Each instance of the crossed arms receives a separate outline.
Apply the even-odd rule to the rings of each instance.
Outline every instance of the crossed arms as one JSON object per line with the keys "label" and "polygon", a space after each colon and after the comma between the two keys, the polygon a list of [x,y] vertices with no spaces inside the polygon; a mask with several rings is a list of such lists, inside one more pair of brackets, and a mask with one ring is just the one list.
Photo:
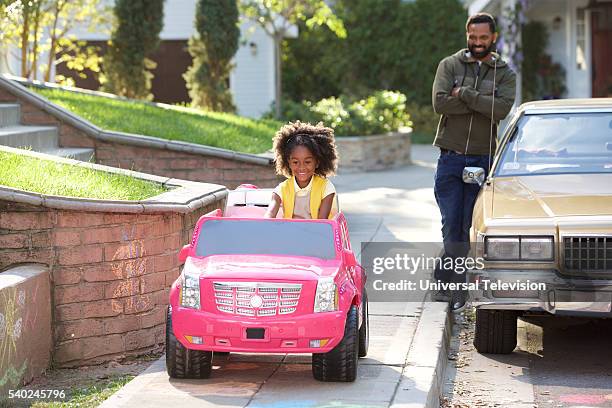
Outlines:
{"label": "crossed arms", "polygon": [[[476,112],[496,121],[500,121],[506,117],[514,103],[516,82],[515,74],[510,70],[498,71],[498,78],[496,78],[496,93],[492,94],[485,94],[474,88],[467,86],[458,86],[453,75],[451,58],[445,58],[438,66],[433,85],[432,98],[434,110],[437,114],[452,115],[470,114]],[[493,105],[493,97],[495,100]]]}

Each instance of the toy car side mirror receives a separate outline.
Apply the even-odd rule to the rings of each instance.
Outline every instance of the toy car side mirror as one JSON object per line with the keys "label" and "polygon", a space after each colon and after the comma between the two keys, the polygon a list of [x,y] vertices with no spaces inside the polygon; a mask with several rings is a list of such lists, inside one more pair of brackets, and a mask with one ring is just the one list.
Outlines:
{"label": "toy car side mirror", "polygon": [[189,255],[191,249],[191,245],[187,244],[188,245],[183,246],[179,252],[179,260],[181,264],[185,263],[186,260]]}

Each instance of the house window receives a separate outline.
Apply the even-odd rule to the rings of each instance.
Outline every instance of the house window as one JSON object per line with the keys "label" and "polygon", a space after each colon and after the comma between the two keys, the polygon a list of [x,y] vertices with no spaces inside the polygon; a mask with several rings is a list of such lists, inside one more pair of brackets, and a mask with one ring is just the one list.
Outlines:
{"label": "house window", "polygon": [[585,10],[579,7],[576,11],[576,62],[578,70],[587,70],[586,53],[586,41]]}

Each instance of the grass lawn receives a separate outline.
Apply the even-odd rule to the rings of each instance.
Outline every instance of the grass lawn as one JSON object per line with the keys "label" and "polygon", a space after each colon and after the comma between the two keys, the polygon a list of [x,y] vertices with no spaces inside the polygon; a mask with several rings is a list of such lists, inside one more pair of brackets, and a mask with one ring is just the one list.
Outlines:
{"label": "grass lawn", "polygon": [[32,88],[31,89],[57,104],[82,117],[103,129],[152,136],[170,140],[175,140],[228,149],[248,153],[262,153],[272,148],[272,138],[280,126],[280,122],[269,120],[255,120],[231,114],[207,112],[178,107],[170,109],[149,105],[145,103],[127,101],[61,90]]}
{"label": "grass lawn", "polygon": [[0,184],[10,187],[43,194],[87,198],[119,200],[139,200],[149,198],[168,190],[158,184],[127,176],[58,163],[51,161],[0,151]]}
{"label": "grass lawn", "polygon": [[37,402],[32,405],[32,408],[95,408],[135,377],[132,375],[125,375],[127,376],[114,377],[83,387],[74,388],[67,392],[67,397],[66,401]]}

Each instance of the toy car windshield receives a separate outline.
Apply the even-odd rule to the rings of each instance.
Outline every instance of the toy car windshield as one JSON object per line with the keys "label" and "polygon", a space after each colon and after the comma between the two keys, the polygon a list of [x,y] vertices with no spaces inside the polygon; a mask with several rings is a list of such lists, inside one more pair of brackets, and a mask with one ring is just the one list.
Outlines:
{"label": "toy car windshield", "polygon": [[327,260],[336,259],[332,225],[326,222],[301,222],[282,220],[215,219],[206,221],[202,225],[195,251],[197,257],[204,257],[212,255],[241,255],[250,254],[300,256],[313,257]]}

